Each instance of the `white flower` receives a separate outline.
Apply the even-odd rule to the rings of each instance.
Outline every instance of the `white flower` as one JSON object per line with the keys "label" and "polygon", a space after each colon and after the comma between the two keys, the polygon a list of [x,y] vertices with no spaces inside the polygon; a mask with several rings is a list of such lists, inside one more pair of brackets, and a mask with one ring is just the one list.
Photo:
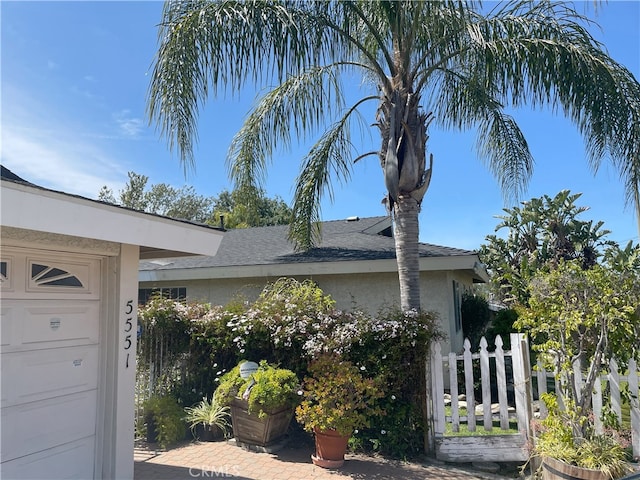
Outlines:
{"label": "white flower", "polygon": [[396,396],[394,395],[392,395],[391,398],[392,400],[396,400]]}
{"label": "white flower", "polygon": [[361,366],[360,369],[361,371],[365,371],[366,370],[365,366]]}
{"label": "white flower", "polygon": [[384,435],[387,433],[386,430],[381,430],[381,434]]}
{"label": "white flower", "polygon": [[303,391],[302,390],[298,390],[297,393],[300,397],[301,396],[303,395]]}

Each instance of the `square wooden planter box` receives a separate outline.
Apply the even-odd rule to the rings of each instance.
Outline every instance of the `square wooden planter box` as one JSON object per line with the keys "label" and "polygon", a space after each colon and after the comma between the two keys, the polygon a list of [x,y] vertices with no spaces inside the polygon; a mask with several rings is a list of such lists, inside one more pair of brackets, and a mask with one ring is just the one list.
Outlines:
{"label": "square wooden planter box", "polygon": [[233,399],[231,403],[231,409],[233,433],[236,440],[244,443],[261,446],[267,446],[276,442],[282,438],[286,433],[293,415],[293,408],[287,407],[273,412],[269,414],[264,418],[259,418],[257,414],[249,414],[248,409],[248,402],[240,399]]}

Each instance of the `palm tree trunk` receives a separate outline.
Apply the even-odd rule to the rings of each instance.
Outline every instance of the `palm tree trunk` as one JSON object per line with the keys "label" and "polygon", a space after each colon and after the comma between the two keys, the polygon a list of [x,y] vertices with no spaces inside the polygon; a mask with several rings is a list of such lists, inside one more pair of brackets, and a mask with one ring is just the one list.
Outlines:
{"label": "palm tree trunk", "polygon": [[400,289],[401,307],[403,311],[414,309],[419,311],[421,306],[420,299],[419,264],[418,238],[419,236],[418,215],[420,207],[417,201],[409,195],[401,194],[394,204],[394,232],[399,279]]}

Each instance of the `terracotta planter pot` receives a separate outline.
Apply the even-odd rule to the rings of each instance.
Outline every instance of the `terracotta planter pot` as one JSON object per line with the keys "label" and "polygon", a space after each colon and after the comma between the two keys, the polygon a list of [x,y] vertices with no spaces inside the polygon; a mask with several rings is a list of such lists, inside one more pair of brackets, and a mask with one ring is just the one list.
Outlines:
{"label": "terracotta planter pot", "polygon": [[603,472],[599,470],[594,470],[570,465],[562,461],[549,457],[544,457],[542,467],[543,474],[542,476],[543,480],[608,480],[609,477]]}
{"label": "terracotta planter pot", "polygon": [[312,461],[314,464],[324,468],[338,468],[344,466],[344,456],[346,452],[348,441],[350,437],[341,435],[335,430],[322,430],[314,429],[316,452],[312,457]]}

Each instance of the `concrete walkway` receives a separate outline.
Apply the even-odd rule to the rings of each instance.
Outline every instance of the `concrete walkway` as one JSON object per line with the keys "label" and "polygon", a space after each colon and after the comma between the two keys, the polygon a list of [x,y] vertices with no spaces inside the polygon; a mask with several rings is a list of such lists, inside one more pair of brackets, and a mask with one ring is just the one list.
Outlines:
{"label": "concrete walkway", "polygon": [[431,462],[425,463],[407,463],[360,455],[347,455],[345,465],[337,470],[329,470],[313,465],[310,458],[313,448],[306,444],[290,445],[276,453],[257,453],[238,446],[232,441],[186,443],[166,451],[158,452],[146,447],[136,448],[134,457],[135,463],[134,480],[191,480],[195,478],[229,478],[239,480],[336,480],[344,478],[367,480],[404,480],[433,479],[455,480],[470,479],[500,479],[507,478],[442,463]]}

